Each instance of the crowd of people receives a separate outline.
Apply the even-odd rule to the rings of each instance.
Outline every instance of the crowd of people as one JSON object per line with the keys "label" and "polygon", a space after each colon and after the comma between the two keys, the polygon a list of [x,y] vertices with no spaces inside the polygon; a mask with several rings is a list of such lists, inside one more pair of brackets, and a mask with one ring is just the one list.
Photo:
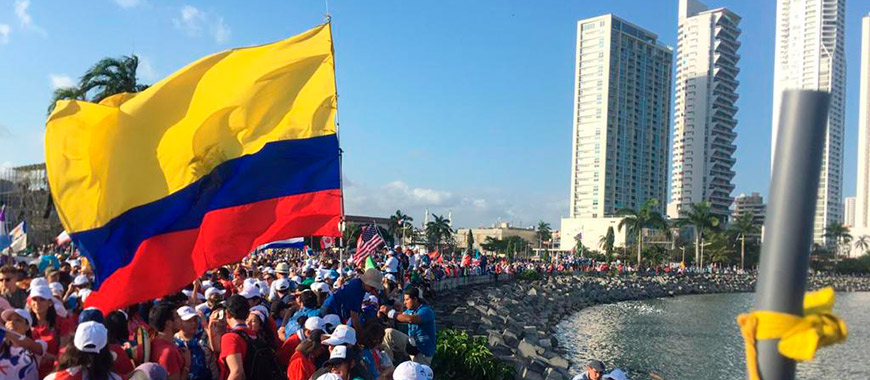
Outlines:
{"label": "crowd of people", "polygon": [[[212,380],[237,379],[340,380],[363,379],[430,380],[434,377],[430,365],[436,349],[435,316],[424,295],[432,292],[431,284],[446,277],[470,274],[471,269],[449,263],[432,263],[429,256],[420,252],[403,252],[402,246],[375,254],[369,267],[341,260],[336,252],[303,253],[299,250],[273,250],[253,253],[240,262],[211,270],[177,293],[120,310],[104,311],[84,307],[94,287],[93,271],[87,259],[69,250],[46,246],[37,261],[8,261],[0,269],[0,316],[4,324],[0,332],[0,379],[97,380],[133,379]],[[151,276],[148,280],[159,281],[159,276]]]}
{"label": "crowd of people", "polygon": [[[318,253],[287,248],[253,253],[238,263],[213,269],[175,294],[110,312],[84,306],[94,287],[93,269],[87,259],[68,247],[45,246],[34,262],[5,260],[0,270],[0,312],[4,328],[0,328],[0,379],[97,380],[134,379],[211,380],[265,379],[312,380],[390,379],[399,380],[433,380],[431,364],[437,348],[435,314],[428,304],[437,281],[462,276],[511,274],[531,270],[547,276],[560,271],[598,271],[597,263],[586,260],[520,261],[510,262],[466,255],[451,260],[429,254],[424,248],[415,249],[398,246],[375,253],[365,263],[343,258],[333,249]],[[151,276],[148,280],[159,281],[159,276]]]}

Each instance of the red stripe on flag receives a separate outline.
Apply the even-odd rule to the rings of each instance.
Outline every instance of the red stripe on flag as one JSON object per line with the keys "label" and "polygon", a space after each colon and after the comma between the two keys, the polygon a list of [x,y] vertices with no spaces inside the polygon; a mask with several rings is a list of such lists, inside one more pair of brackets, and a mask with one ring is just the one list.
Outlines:
{"label": "red stripe on flag", "polygon": [[[178,291],[192,282],[208,269],[239,261],[259,245],[291,236],[326,235],[336,234],[340,218],[341,192],[337,189],[328,190],[271,199],[234,207],[212,211],[206,214],[199,228],[158,235],[144,241],[139,247],[131,263],[114,272],[87,300],[85,307],[97,307],[105,313],[128,305],[158,298]],[[159,279],[154,278],[153,274],[160,274]]]}

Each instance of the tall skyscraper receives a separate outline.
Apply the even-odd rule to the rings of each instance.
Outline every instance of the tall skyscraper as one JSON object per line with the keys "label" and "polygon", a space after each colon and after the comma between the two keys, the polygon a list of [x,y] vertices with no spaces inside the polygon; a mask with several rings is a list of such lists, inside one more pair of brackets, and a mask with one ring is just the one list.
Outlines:
{"label": "tall skyscraper", "polygon": [[844,36],[845,0],[778,0],[776,22],[772,141],[772,162],[775,155],[779,124],[779,115],[783,89],[807,89],[831,92],[831,100],[814,225],[814,242],[827,243],[823,236],[826,226],[841,222],[845,89],[845,71]]}
{"label": "tall skyscraper", "polygon": [[843,223],[845,227],[851,228],[855,226],[856,197],[844,197],[844,218]]}
{"label": "tall skyscraper", "polygon": [[712,213],[726,218],[730,214],[730,208],[734,200],[731,195],[734,189],[735,139],[737,88],[739,38],[741,31],[738,25],[741,19],[737,14],[725,8],[708,10],[704,4],[693,0],[679,0],[678,50],[676,76],[676,99],[675,104],[671,198],[668,207],[668,216],[672,218],[684,217],[693,203],[710,202]]}
{"label": "tall skyscraper", "polygon": [[612,215],[620,208],[637,208],[649,198],[659,199],[658,211],[663,212],[667,186],[668,141],[672,59],[672,49],[657,42],[657,35],[612,15],[605,15],[578,21],[575,77],[570,218],[599,218]]}
{"label": "tall skyscraper", "polygon": [[858,162],[857,190],[856,195],[855,228],[863,230],[863,234],[870,234],[870,15],[862,17],[862,35],[860,53],[861,58],[860,79],[859,111]]}

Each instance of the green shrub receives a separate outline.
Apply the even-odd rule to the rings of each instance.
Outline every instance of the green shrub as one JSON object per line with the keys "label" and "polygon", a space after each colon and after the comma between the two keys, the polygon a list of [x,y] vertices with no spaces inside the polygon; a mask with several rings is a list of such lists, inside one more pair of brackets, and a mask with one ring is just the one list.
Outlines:
{"label": "green shrub", "polygon": [[840,260],[835,267],[835,272],[846,274],[865,274],[870,273],[870,255],[865,254],[857,258],[848,258]]}
{"label": "green shrub", "polygon": [[528,269],[518,274],[517,273],[516,279],[520,280],[529,281],[536,281],[541,279],[541,275],[536,271],[531,269]]}
{"label": "green shrub", "polygon": [[433,358],[432,366],[436,380],[470,379],[489,380],[509,380],[514,378],[515,371],[513,367],[495,358],[488,347],[485,339],[481,338],[476,339],[471,337],[466,332],[449,329],[443,329],[438,331],[436,352]]}

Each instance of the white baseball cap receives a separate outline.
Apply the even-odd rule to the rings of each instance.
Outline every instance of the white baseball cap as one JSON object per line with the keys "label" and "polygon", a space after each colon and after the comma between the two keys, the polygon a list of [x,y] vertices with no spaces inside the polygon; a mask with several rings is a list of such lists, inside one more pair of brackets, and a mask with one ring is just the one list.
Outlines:
{"label": "white baseball cap", "polygon": [[277,280],[273,283],[276,291],[283,291],[281,292],[288,290],[290,287],[290,282],[286,279],[282,278]]}
{"label": "white baseball cap", "polygon": [[47,300],[52,300],[53,296],[50,289],[47,285],[31,287],[28,297],[33,298],[38,297]]}
{"label": "white baseball cap", "polygon": [[248,288],[246,287],[253,286],[258,286],[258,281],[254,278],[249,277],[244,280],[243,287]]}
{"label": "white baseball cap", "polygon": [[183,306],[179,308],[178,307],[177,312],[178,316],[184,321],[187,321],[198,316],[196,312],[192,307],[188,306]]}
{"label": "white baseball cap", "polygon": [[12,314],[16,314],[28,322],[28,326],[32,326],[33,321],[31,316],[29,312],[23,309],[8,309],[3,311],[0,317],[3,321],[7,321],[11,316]]}
{"label": "white baseball cap", "polygon": [[341,320],[339,316],[335,314],[329,314],[323,317],[324,326],[325,325],[330,326],[334,328],[341,324]]}
{"label": "white baseball cap", "polygon": [[208,299],[214,294],[221,294],[221,295],[225,294],[225,291],[212,287],[208,288],[205,292],[205,298]]}
{"label": "white baseball cap", "polygon": [[261,297],[261,295],[259,289],[255,286],[245,286],[243,290],[238,294],[245,298],[249,299],[257,297]]}
{"label": "white baseball cap", "polygon": [[265,306],[261,305],[257,305],[250,308],[250,311],[258,311],[262,313],[264,317],[269,315],[269,311]]}
{"label": "white baseball cap", "polygon": [[29,286],[30,288],[31,289],[38,286],[48,286],[49,284],[46,278],[42,277],[38,277],[36,278],[35,278],[31,281]]}
{"label": "white baseball cap", "polygon": [[83,352],[98,353],[107,345],[107,329],[103,324],[93,321],[88,321],[78,325],[74,338],[74,344],[77,349]]}
{"label": "white baseball cap", "polygon": [[53,294],[61,296],[64,294],[64,287],[61,283],[55,282],[53,282],[48,285]]}
{"label": "white baseball cap", "polygon": [[86,284],[90,283],[90,281],[87,276],[83,275],[79,275],[77,276],[76,276],[73,282],[73,285],[78,286],[86,285]]}
{"label": "white baseball cap", "polygon": [[331,295],[333,293],[328,284],[324,282],[316,282],[312,284],[311,285],[311,290],[322,293],[329,294]]}
{"label": "white baseball cap", "polygon": [[312,316],[307,319],[304,324],[304,329],[311,331],[318,330],[323,331],[325,326],[324,320],[320,317]]}
{"label": "white baseball cap", "polygon": [[337,346],[347,344],[355,345],[357,342],[355,331],[352,327],[342,324],[343,325],[338,325],[328,339],[321,343],[332,346]]}
{"label": "white baseball cap", "polygon": [[397,280],[394,274],[389,273],[384,276],[388,281],[389,281],[393,283],[397,283]]}
{"label": "white baseball cap", "polygon": [[317,378],[316,380],[343,380],[339,375],[332,373],[325,373]]}
{"label": "white baseball cap", "polygon": [[433,380],[433,371],[429,366],[410,361],[406,361],[397,366],[393,373],[393,380]]}

